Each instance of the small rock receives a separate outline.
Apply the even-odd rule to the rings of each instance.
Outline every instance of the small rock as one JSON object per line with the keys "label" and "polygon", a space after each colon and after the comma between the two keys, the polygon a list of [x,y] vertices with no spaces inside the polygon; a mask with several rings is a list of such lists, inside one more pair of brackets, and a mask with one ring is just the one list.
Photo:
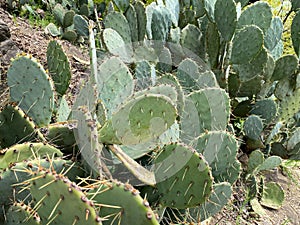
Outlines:
{"label": "small rock", "polygon": [[10,59],[15,57],[20,50],[16,45],[11,39],[9,39],[2,42],[0,42],[0,61],[5,64],[9,64],[10,63]]}
{"label": "small rock", "polygon": [[10,38],[11,36],[9,28],[7,25],[8,24],[6,24],[1,21],[0,22],[0,42],[4,41]]}

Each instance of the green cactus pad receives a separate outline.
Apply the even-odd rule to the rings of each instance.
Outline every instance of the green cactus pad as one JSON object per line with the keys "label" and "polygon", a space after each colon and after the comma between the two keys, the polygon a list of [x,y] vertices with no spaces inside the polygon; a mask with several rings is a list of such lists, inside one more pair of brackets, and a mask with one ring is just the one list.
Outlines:
{"label": "green cactus pad", "polygon": [[272,51],[270,52],[273,58],[276,60],[281,57],[284,51],[284,44],[282,40],[280,40]]}
{"label": "green cactus pad", "polygon": [[279,166],[282,162],[281,158],[277,156],[271,156],[265,159],[263,153],[259,150],[255,150],[250,154],[249,159],[248,167],[247,172],[249,175],[251,174],[255,175],[259,172],[265,170],[271,170]]}
{"label": "green cactus pad", "polygon": [[89,26],[88,22],[83,16],[79,15],[75,15],[73,20],[74,22],[74,28],[79,35],[84,37],[88,37],[89,35]]}
{"label": "green cactus pad", "polygon": [[291,0],[292,6],[292,10],[297,11],[298,8],[299,10],[300,6],[300,2],[296,0]]}
{"label": "green cactus pad", "polygon": [[179,16],[180,12],[180,4],[178,0],[167,0],[166,2],[165,0],[165,5],[166,9],[170,12],[170,16],[172,23],[175,27],[178,27]]}
{"label": "green cactus pad", "polygon": [[47,157],[45,156],[53,157],[62,156],[63,154],[61,151],[54,147],[50,145],[42,143],[25,143],[21,144],[18,144],[14,145],[9,148],[5,149],[4,150],[5,153],[3,157],[0,161],[0,169],[4,169],[8,167],[9,167],[9,165],[17,162],[21,162],[24,160],[36,159],[40,157]]}
{"label": "green cactus pad", "polygon": [[55,123],[51,124],[46,127],[41,128],[41,131],[45,137],[47,141],[61,150],[62,152],[67,153],[74,153],[74,151],[77,147],[75,146],[76,142],[74,134],[74,130],[76,126],[74,123],[70,122],[62,122],[60,123]]}
{"label": "green cactus pad", "polygon": [[150,87],[144,90],[137,92],[133,95],[133,99],[134,98],[141,96],[144,96],[150,94],[154,94],[164,96],[168,98],[176,105],[177,101],[177,92],[175,87],[169,84],[158,84],[158,85]]}
{"label": "green cactus pad", "polygon": [[143,2],[139,1],[137,1],[134,5],[135,10],[137,15],[138,35],[138,41],[143,41],[145,37],[146,31],[146,26],[147,22],[145,10],[145,6]]}
{"label": "green cactus pad", "polygon": [[268,124],[276,117],[277,113],[277,105],[275,101],[271,99],[265,99],[257,101],[254,105],[253,104],[251,111],[250,109],[250,113],[258,116],[262,119],[264,124]]}
{"label": "green cactus pad", "polygon": [[[25,197],[28,195],[28,191],[19,192],[22,188],[20,185],[16,185],[30,178],[30,176],[27,172],[30,170],[36,171],[40,168],[50,169],[59,173],[64,173],[70,179],[74,181],[77,176],[83,176],[83,171],[74,166],[72,162],[61,159],[50,160],[48,159],[43,159],[41,160],[32,160],[34,161],[16,163],[11,167],[4,170],[0,170],[0,189],[2,194],[0,196],[0,201],[1,209],[4,205],[5,208],[11,204],[12,199],[26,199],[29,201],[31,200]],[[2,209],[0,215],[0,219],[2,216]]]}
{"label": "green cactus pad", "polygon": [[58,36],[62,34],[60,30],[59,30],[55,24],[51,23],[49,23],[46,27],[45,29],[46,33],[50,33],[50,35],[54,37]]}
{"label": "green cactus pad", "polygon": [[181,129],[182,131],[181,138],[188,144],[196,138],[202,133],[206,131],[221,130],[225,130],[227,126],[229,119],[230,112],[229,97],[225,91],[225,90],[217,88],[206,88],[192,93],[186,98],[184,111],[183,115],[181,119]]}
{"label": "green cactus pad", "polygon": [[103,144],[98,142],[97,122],[93,117],[91,112],[85,107],[83,106],[78,108],[78,111],[76,116],[77,122],[77,128],[74,133],[76,141],[80,151],[81,155],[84,160],[85,164],[91,169],[91,171],[97,174],[103,175],[103,167],[104,165],[101,159],[101,155],[103,147]]}
{"label": "green cactus pad", "polygon": [[73,10],[69,10],[65,12],[63,19],[63,24],[62,24],[64,28],[71,26],[73,23],[73,19],[75,15],[75,12]]}
{"label": "green cactus pad", "polygon": [[273,209],[278,209],[282,206],[284,199],[284,192],[282,188],[278,183],[273,182],[269,182],[265,184],[264,184],[263,188],[262,197],[260,201],[261,205]]}
{"label": "green cactus pad", "polygon": [[225,41],[230,41],[235,31],[237,20],[236,4],[235,4],[234,0],[217,0],[215,4],[214,15],[216,24],[221,34]]}
{"label": "green cactus pad", "polygon": [[205,41],[204,45],[206,45],[206,52],[209,58],[209,63],[210,61],[211,68],[216,68],[218,64],[219,60],[220,43],[220,40],[221,38],[217,27],[216,24],[209,22],[207,26],[207,28],[205,32],[205,36],[204,37],[200,39],[204,39]]}
{"label": "green cactus pad", "polygon": [[53,173],[46,170],[47,171],[28,172],[32,177],[28,180],[23,182],[29,190],[33,199],[34,199],[35,207],[43,223],[62,224],[101,224],[101,218],[97,216],[95,209],[92,203],[85,195],[78,186],[73,183],[66,177],[60,174]]}
{"label": "green cactus pad", "polygon": [[257,26],[265,32],[270,26],[273,17],[271,8],[268,3],[264,2],[256,2],[256,3],[245,9],[240,16],[238,20],[237,27],[239,29],[247,25],[255,25]]}
{"label": "green cactus pad", "polygon": [[292,80],[292,76],[286,79],[281,79],[281,80],[277,82],[275,89],[274,94],[278,100],[285,101],[285,98],[289,96],[292,96],[293,94],[294,85]]}
{"label": "green cactus pad", "polygon": [[25,113],[33,119],[37,126],[41,126],[46,125],[50,123],[53,109],[54,105],[54,94],[52,82],[41,65],[35,60],[30,56],[20,56],[12,62],[11,66],[8,71],[7,76],[7,81],[10,88],[10,96],[12,101],[16,101],[20,107]]}
{"label": "green cactus pad", "polygon": [[272,77],[271,76],[272,81],[284,79],[287,79],[293,75],[296,70],[298,66],[298,58],[293,55],[285,55],[281,57],[275,62],[275,68]]}
{"label": "green cactus pad", "polygon": [[300,128],[298,128],[300,127],[296,128],[292,135],[290,136],[288,140],[287,145],[286,147],[289,152],[293,150],[300,142]]}
{"label": "green cactus pad", "polygon": [[195,222],[203,221],[213,216],[217,213],[221,211],[223,207],[227,204],[232,194],[232,191],[231,184],[227,182],[221,182],[223,183],[218,183],[213,185],[213,191],[209,198],[209,199],[199,206],[195,208],[192,208],[188,209],[187,214],[190,215]]}
{"label": "green cactus pad", "polygon": [[56,91],[61,95],[65,94],[69,86],[71,75],[70,63],[60,44],[54,40],[49,42],[47,49],[47,61],[49,73],[52,78],[54,82]]}
{"label": "green cactus pad", "polygon": [[[160,135],[158,139],[152,140],[148,142],[134,145],[123,145],[119,147],[129,156],[134,159],[137,159],[149,153],[159,146],[162,147],[167,144],[173,143],[179,141],[179,135],[180,131],[178,123],[174,123],[171,127],[162,134]],[[116,163],[120,163],[120,161],[118,160],[114,162]]]}
{"label": "green cactus pad", "polygon": [[182,114],[184,106],[184,95],[182,86],[181,86],[179,81],[176,76],[175,76],[172,74],[164,74],[164,75],[158,78],[157,81],[158,84],[165,84],[170,85],[176,88],[177,96],[177,101],[176,103],[179,116],[180,115]]}
{"label": "green cactus pad", "polygon": [[157,69],[158,70],[163,73],[171,72],[172,70],[172,56],[170,50],[167,48],[165,47],[161,49],[161,51],[158,56],[158,62],[156,67]]}
{"label": "green cactus pad", "polygon": [[128,22],[131,32],[131,41],[133,42],[137,42],[138,40],[138,27],[137,14],[135,9],[133,5],[130,4],[128,7],[128,9],[126,11],[125,16]]}
{"label": "green cactus pad", "polygon": [[100,142],[107,144],[121,144],[126,145],[142,143],[156,138],[166,131],[175,121],[177,116],[177,112],[175,107],[169,98],[159,94],[147,94],[147,95],[134,98],[129,101],[119,109],[119,111],[112,115],[112,119],[107,122],[100,130]]}
{"label": "green cactus pad", "polygon": [[75,30],[70,29],[72,30],[68,30],[63,33],[62,38],[63,39],[67,40],[71,42],[75,42],[78,37],[77,32],[76,34]]}
{"label": "green cactus pad", "polygon": [[246,26],[236,32],[235,36],[233,39],[233,45],[232,49],[231,62],[235,64],[243,64],[248,62],[252,60],[261,50],[263,46],[263,34],[260,28],[256,26],[252,25],[248,26]]}
{"label": "green cactus pad", "polygon": [[265,159],[265,160],[258,168],[259,171],[267,170],[271,170],[281,165],[282,161],[282,159],[280,157],[276,156],[271,156]]}
{"label": "green cactus pad", "polygon": [[120,59],[116,57],[112,57],[101,64],[98,68],[97,79],[98,81],[97,86],[99,94],[99,98],[102,100],[104,105],[107,110],[107,115],[109,119],[113,113],[115,113],[120,106],[127,98],[133,94],[134,83],[133,82],[133,78],[128,68]]}
{"label": "green cactus pad", "polygon": [[78,111],[78,107],[84,106],[85,107],[91,112],[95,112],[97,104],[98,94],[99,96],[96,85],[93,83],[92,78],[91,80],[82,85],[83,86],[78,94],[72,109],[72,112],[70,116],[71,119],[75,119],[76,121],[76,115]]}
{"label": "green cactus pad", "polygon": [[261,76],[264,72],[268,61],[268,54],[266,49],[264,48],[262,48],[262,49],[258,55],[257,55],[249,62],[242,64],[235,65],[233,66],[234,70],[236,70],[239,75],[240,80],[241,82],[245,82],[249,81],[257,76]]}
{"label": "green cactus pad", "polygon": [[54,17],[58,23],[62,26],[63,26],[64,22],[64,18],[66,11],[62,5],[58,3],[58,5],[57,3],[53,9],[53,13]]}
{"label": "green cactus pad", "polygon": [[253,115],[251,115],[245,120],[243,129],[245,133],[246,136],[253,140],[259,140],[262,138],[260,137],[263,130],[263,124],[262,120],[259,116]]}
{"label": "green cactus pad", "polygon": [[264,44],[266,48],[270,51],[271,51],[274,49],[281,39],[282,34],[284,30],[283,24],[280,18],[278,17],[274,17],[271,22],[270,26],[266,32],[264,40]]}
{"label": "green cactus pad", "polygon": [[136,83],[135,88],[138,90],[144,89],[149,87],[153,85],[155,81],[152,74],[155,73],[155,69],[153,65],[151,65],[148,61],[144,60],[136,62],[135,73]]}
{"label": "green cactus pad", "polygon": [[24,203],[20,202],[14,202],[14,203],[8,210],[6,214],[6,218],[5,225],[15,225],[19,224],[30,225],[36,225],[41,224],[39,215],[29,206]]}
{"label": "green cactus pad", "polygon": [[206,14],[211,22],[214,22],[214,13],[215,5],[217,0],[204,0],[204,6],[206,13]]}
{"label": "green cactus pad", "polygon": [[36,128],[34,123],[27,117],[21,109],[16,106],[8,104],[1,110],[0,115],[0,145],[3,149],[11,146],[17,143],[21,143],[23,142],[35,140],[38,136],[42,137]]}
{"label": "green cactus pad", "polygon": [[70,109],[67,101],[65,97],[65,95],[61,97],[58,101],[58,107],[56,113],[56,121],[58,122],[62,122],[67,121],[71,112],[71,109]]}
{"label": "green cactus pad", "polygon": [[121,12],[125,12],[129,6],[130,5],[130,1],[128,0],[113,0],[113,2]]}
{"label": "green cactus pad", "polygon": [[300,30],[300,11],[298,11],[293,19],[293,20],[291,28],[291,34],[293,46],[294,50],[298,57],[300,57],[300,38],[299,34]]}
{"label": "green cactus pad", "polygon": [[154,161],[155,165],[154,170],[156,182],[157,182],[156,187],[159,193],[160,193],[159,198],[160,203],[164,206],[181,209],[183,208],[194,207],[204,202],[210,195],[212,191],[212,178],[209,166],[202,156],[193,149],[182,144],[171,144],[164,146]]}
{"label": "green cactus pad", "polygon": [[116,181],[108,182],[110,181],[104,181],[98,183],[97,187],[91,190],[87,194],[88,198],[94,201],[96,207],[99,206],[99,215],[107,220],[103,221],[103,225],[127,225],[131,224],[140,225],[159,225],[155,215],[151,209],[148,202],[139,195],[139,191],[129,184],[128,183],[124,184],[120,182]]}
{"label": "green cactus pad", "polygon": [[131,45],[126,45],[122,37],[120,36],[118,32],[110,28],[106,28],[103,32],[103,38],[105,45],[108,50],[112,55],[119,56],[122,61],[127,62],[131,62],[132,60],[133,53],[132,50]]}
{"label": "green cactus pad", "polygon": [[300,89],[296,89],[291,96],[287,97],[281,101],[279,115],[280,115],[279,117],[280,121],[287,121],[295,115],[300,109]]}
{"label": "green cactus pad", "polygon": [[102,101],[101,100],[97,102],[96,111],[97,121],[100,126],[103,126],[106,121],[107,121],[107,112],[106,114],[107,110],[106,111],[105,107]]}
{"label": "green cactus pad", "polygon": [[216,183],[227,181],[227,182],[234,183],[237,179],[239,175],[240,171],[240,164],[237,159],[238,144],[234,136],[224,131],[212,131],[203,134],[197,138],[197,143],[196,150],[203,155],[208,163],[212,170],[212,174]]}
{"label": "green cactus pad", "polygon": [[202,68],[202,65],[199,65],[194,61],[190,59],[185,59],[180,63],[178,67],[176,76],[182,87],[186,92],[190,92],[204,88],[211,87],[218,87],[217,82],[215,77],[213,73],[206,68]]}
{"label": "green cactus pad", "polygon": [[201,51],[200,39],[202,34],[199,28],[192,24],[188,24],[187,26],[182,29],[181,34],[180,42],[182,46],[183,47],[191,51],[196,54],[199,54]]}
{"label": "green cactus pad", "polygon": [[171,25],[171,16],[169,11],[164,7],[154,7],[152,12],[151,27],[152,40],[156,40],[164,42],[167,40],[168,35]]}
{"label": "green cactus pad", "polygon": [[119,12],[114,11],[112,12],[111,12],[105,17],[104,22],[105,28],[110,28],[118,32],[123,39],[126,44],[131,43],[131,32],[130,27],[127,20],[125,16]]}
{"label": "green cactus pad", "polygon": [[263,165],[264,160],[264,156],[262,152],[260,150],[256,150],[252,152],[251,153],[249,156],[248,166],[247,171],[248,174],[255,174],[257,173],[257,169],[262,163]]}

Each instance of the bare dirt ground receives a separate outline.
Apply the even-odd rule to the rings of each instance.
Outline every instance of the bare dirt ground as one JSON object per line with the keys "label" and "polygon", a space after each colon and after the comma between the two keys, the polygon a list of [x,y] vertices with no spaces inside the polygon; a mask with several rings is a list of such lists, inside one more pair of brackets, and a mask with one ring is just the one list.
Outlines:
{"label": "bare dirt ground", "polygon": [[[228,225],[239,224],[244,225],[248,224],[265,225],[300,225],[300,169],[295,167],[292,172],[294,180],[283,174],[281,170],[268,174],[268,178],[280,184],[285,191],[285,200],[283,206],[278,210],[265,209],[268,216],[258,218],[252,211],[244,195],[244,186],[242,182],[237,182],[232,199],[228,205],[218,214],[210,220],[209,224]],[[14,57],[14,53],[21,52],[30,53],[36,58],[47,68],[46,59],[46,52],[48,43],[52,38],[44,33],[43,29],[36,27],[31,27],[25,19],[19,18],[15,18],[0,7],[0,20],[8,25],[10,29],[12,45],[10,54],[3,55],[3,52],[0,51],[0,106],[5,104],[8,100],[8,89],[6,83],[6,73],[10,62],[10,58]],[[72,81],[68,93],[68,98],[70,105],[79,90],[81,81],[85,79],[89,73],[88,65],[81,61],[89,61],[89,56],[86,48],[75,46],[66,41],[60,41],[66,52],[70,60],[73,74]]]}

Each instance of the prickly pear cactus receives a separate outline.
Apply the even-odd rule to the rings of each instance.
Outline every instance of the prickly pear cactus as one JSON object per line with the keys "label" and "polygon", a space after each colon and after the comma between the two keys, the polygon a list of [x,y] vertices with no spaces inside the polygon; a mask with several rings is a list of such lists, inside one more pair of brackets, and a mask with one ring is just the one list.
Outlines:
{"label": "prickly pear cactus", "polygon": [[29,170],[30,179],[23,182],[27,187],[34,201],[35,207],[41,219],[42,223],[65,224],[68,220],[70,224],[102,224],[101,219],[96,212],[92,202],[88,199],[78,186],[73,183],[66,177],[61,174],[58,174],[47,171],[40,170],[35,172]]}
{"label": "prickly pear cactus", "polygon": [[102,143],[111,144],[122,144],[124,145],[142,143],[158,137],[174,123],[177,116],[177,111],[172,101],[167,97],[157,94],[147,94],[133,98],[130,100],[115,113],[112,117],[100,130],[100,135],[99,139]]}
{"label": "prickly pear cactus", "polygon": [[69,86],[71,75],[71,73],[69,61],[61,46],[58,42],[54,41],[50,41],[47,48],[47,58],[48,70],[51,77],[53,79],[56,91],[61,95],[65,94]]}
{"label": "prickly pear cactus", "polygon": [[98,185],[87,193],[88,198],[98,203],[99,203],[99,215],[103,218],[107,218],[102,224],[118,224],[125,225],[129,224],[152,225],[159,225],[158,221],[147,200],[139,195],[139,191],[129,184],[128,183],[124,184],[118,181],[105,181],[98,184]]}
{"label": "prickly pear cactus", "polygon": [[20,202],[16,202],[7,210],[5,225],[14,225],[19,224],[32,225],[36,225],[41,224],[39,215],[29,206],[24,203]]}
{"label": "prickly pear cactus", "polygon": [[2,158],[0,160],[0,169],[4,169],[9,167],[10,165],[18,162],[22,162],[24,160],[36,159],[46,157],[58,157],[64,155],[61,151],[54,147],[50,145],[43,143],[25,143],[21,144],[18,144],[14,145],[9,148],[5,149],[3,149],[4,154]]}
{"label": "prickly pear cactus", "polygon": [[11,100],[17,102],[19,107],[29,116],[33,119],[37,126],[41,126],[46,125],[50,123],[53,110],[54,106],[54,90],[53,83],[41,64],[34,59],[30,56],[24,55],[20,55],[13,61],[8,71],[7,76],[7,80],[10,90],[10,94]]}
{"label": "prickly pear cactus", "polygon": [[212,192],[212,184],[213,180],[210,169],[204,158],[193,149],[182,144],[172,144],[164,146],[155,159],[155,167],[154,171],[157,184],[156,186],[159,198],[158,201],[163,205],[169,207],[182,209],[195,206],[205,202]]}
{"label": "prickly pear cactus", "polygon": [[0,145],[3,149],[11,146],[17,143],[23,143],[21,142],[31,141],[39,138],[43,141],[43,137],[36,127],[35,125],[29,117],[25,115],[23,111],[17,106],[13,104],[8,104],[0,111]]}

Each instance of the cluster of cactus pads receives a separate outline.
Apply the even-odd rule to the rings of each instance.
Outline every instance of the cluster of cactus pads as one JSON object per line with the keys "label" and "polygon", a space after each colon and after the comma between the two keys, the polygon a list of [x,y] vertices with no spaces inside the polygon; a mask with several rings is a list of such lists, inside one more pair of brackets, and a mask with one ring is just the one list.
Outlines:
{"label": "cluster of cactus pads", "polygon": [[[49,43],[47,51],[48,71],[29,55],[22,54],[12,61],[7,77],[12,102],[0,110],[0,202],[1,206],[0,221],[7,224],[156,224],[193,222],[197,223],[205,220],[220,211],[231,198],[233,185],[241,174],[241,165],[237,158],[239,147],[251,152],[246,179],[252,182],[258,190],[255,177],[260,171],[272,169],[281,164],[281,157],[300,158],[299,119],[300,80],[298,70],[300,40],[299,35],[300,11],[296,13],[292,27],[292,38],[296,55],[282,56],[282,21],[273,16],[269,4],[260,1],[245,8],[248,1],[220,0],[188,1],[180,2],[175,0],[154,2],[147,6],[139,1],[132,4],[127,0],[117,0],[109,4],[104,21],[104,27],[96,37],[102,49],[96,51],[93,26],[89,25],[89,34],[91,58],[91,73],[71,108],[65,99],[71,76],[69,61],[60,45],[55,40]],[[69,11],[59,10],[58,15],[62,25],[68,25]],[[262,199],[257,199],[258,192],[253,193],[253,199],[269,205],[271,193],[266,191]],[[244,120],[243,127],[236,127],[236,121]],[[264,190],[270,190],[275,185],[270,182]],[[294,134],[286,132],[286,127],[293,128]],[[243,144],[237,142],[238,138],[244,139]],[[293,0],[293,10],[298,10]],[[284,135],[286,142],[281,140]]]}

